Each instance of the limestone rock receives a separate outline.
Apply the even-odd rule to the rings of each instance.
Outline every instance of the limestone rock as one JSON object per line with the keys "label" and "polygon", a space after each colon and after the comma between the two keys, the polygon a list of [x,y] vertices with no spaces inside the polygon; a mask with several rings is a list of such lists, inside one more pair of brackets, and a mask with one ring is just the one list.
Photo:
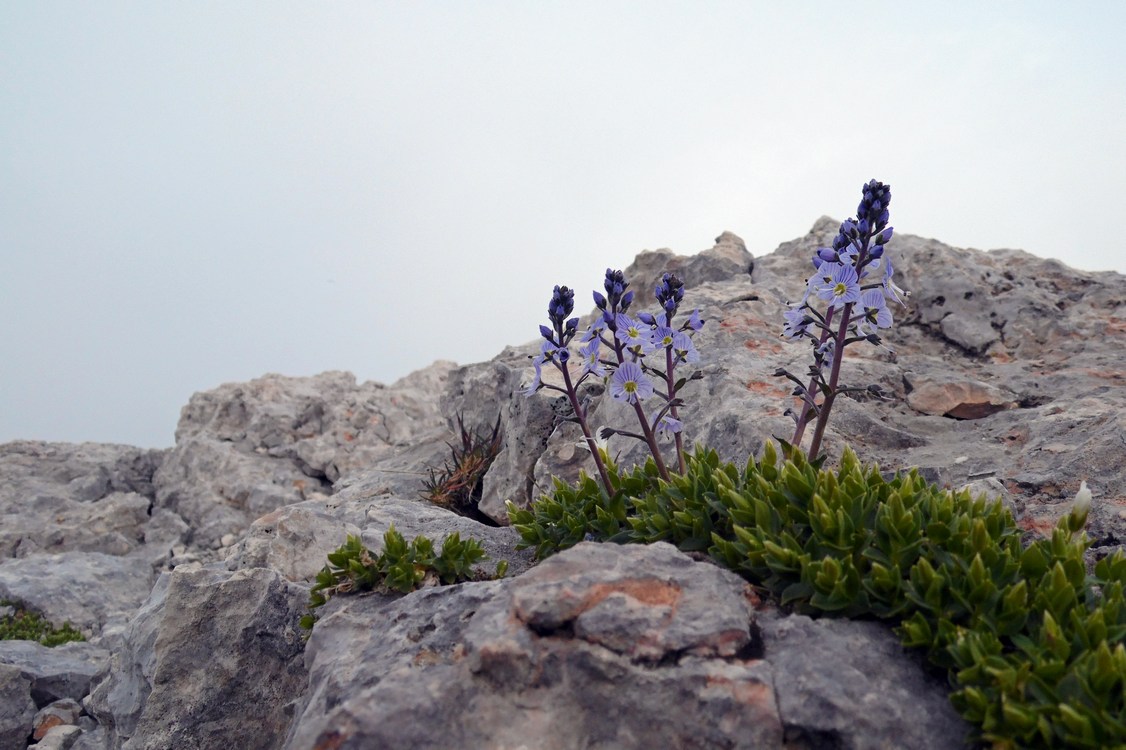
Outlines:
{"label": "limestone rock", "polygon": [[85,551],[121,555],[136,549],[143,535],[153,494],[152,476],[166,452],[115,445],[46,443],[37,441],[16,441],[0,445],[0,474],[5,480],[0,486],[0,558],[19,557],[45,552]]}
{"label": "limestone rock", "polygon": [[0,663],[0,750],[25,750],[32,731],[32,722],[36,713],[36,705],[30,694],[30,681],[23,676],[18,668]]}
{"label": "limestone rock", "polygon": [[123,626],[147,597],[152,586],[153,576],[150,566],[132,560],[98,553],[68,552],[56,555],[44,554],[0,563],[0,598],[17,601],[38,612],[56,626],[69,622],[88,636],[108,636]]}
{"label": "limestone rock", "polygon": [[[848,682],[832,681],[832,669],[813,685],[808,673],[827,652],[812,653],[809,642],[776,625],[760,634],[747,585],[731,572],[692,560],[664,543],[647,546],[581,545],[549,559],[517,579],[419,591],[393,602],[376,596],[351,599],[319,623],[307,647],[311,689],[284,747],[521,747],[533,742],[539,748],[623,747],[782,748],[785,741],[833,736],[838,748],[896,746],[901,737],[919,738],[919,748],[958,747],[950,739],[965,729],[946,701],[944,684],[927,678],[920,666],[906,659],[901,673],[869,672],[896,641],[887,631],[826,621],[833,647],[850,646],[830,659],[848,674]],[[851,728],[846,719],[856,709],[866,717]],[[910,690],[910,700],[900,705],[900,691]],[[905,683],[882,693],[898,677]],[[810,707],[833,706],[820,715]]]}
{"label": "limestone rock", "polygon": [[372,382],[357,384],[351,373],[329,372],[307,379],[268,375],[245,384],[228,384],[212,391],[195,394],[183,410],[176,434],[176,445],[155,475],[156,507],[174,510],[191,525],[196,546],[211,548],[226,534],[240,534],[253,520],[280,507],[332,492],[332,483],[401,449],[421,433],[434,432],[446,424],[439,412],[437,395],[454,363],[439,362],[387,386]]}
{"label": "limestone rock", "polygon": [[83,731],[77,726],[64,724],[51,727],[34,747],[38,750],[69,750],[74,747]]}
{"label": "limestone rock", "polygon": [[985,383],[969,380],[961,380],[953,382],[922,379],[916,380],[909,376],[908,380],[913,388],[906,399],[911,408],[924,414],[962,419],[979,419],[1003,410],[1017,406],[1010,395],[998,388]]}
{"label": "limestone rock", "polygon": [[76,725],[83,708],[74,699],[63,699],[52,703],[39,710],[33,720],[33,739],[40,742],[52,727],[61,726]]}
{"label": "limestone rock", "polygon": [[0,641],[0,665],[7,665],[18,669],[25,679],[30,681],[31,696],[39,706],[65,700],[79,701],[88,694],[93,678],[109,663],[110,651],[87,642],[71,642],[49,648],[33,641]]}
{"label": "limestone rock", "polygon": [[96,688],[90,705],[97,719],[114,730],[113,746],[127,750],[213,747],[274,748],[289,726],[289,703],[303,691],[306,675],[302,660],[303,641],[297,622],[304,609],[307,593],[272,571],[260,569],[231,572],[209,569],[170,572],[126,640],[126,648],[114,658],[114,668]]}
{"label": "limestone rock", "polygon": [[778,708],[787,725],[786,740],[800,747],[835,747],[877,750],[881,748],[959,748],[973,728],[961,719],[946,697],[945,681],[929,671],[920,655],[906,651],[888,627],[878,622],[823,618],[814,620],[802,615],[784,616],[769,611],[758,618],[763,640],[763,658],[774,667]]}

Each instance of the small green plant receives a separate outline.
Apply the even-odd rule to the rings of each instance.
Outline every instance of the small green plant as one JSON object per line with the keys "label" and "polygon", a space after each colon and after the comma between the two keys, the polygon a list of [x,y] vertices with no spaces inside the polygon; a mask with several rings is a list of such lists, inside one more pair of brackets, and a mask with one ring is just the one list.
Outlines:
{"label": "small green plant", "polygon": [[[301,619],[300,625],[311,630],[317,620],[314,611],[334,595],[378,590],[387,593],[408,593],[424,585],[449,584],[479,579],[472,567],[487,556],[480,542],[474,539],[462,540],[457,532],[446,537],[437,553],[432,541],[424,536],[417,536],[409,542],[392,526],[385,532],[383,552],[374,556],[358,536],[349,535],[343,545],[328,556],[328,563],[317,576],[310,593],[308,608],[312,611]],[[495,577],[504,577],[508,564],[503,560],[498,562]]]}
{"label": "small green plant", "polygon": [[0,607],[11,607],[15,612],[0,617],[0,640],[29,640],[50,647],[73,641],[84,641],[86,637],[68,622],[57,628],[52,625],[39,614],[28,609],[15,602],[5,600],[0,602]]}
{"label": "small green plant", "polygon": [[1119,551],[1097,563],[1092,576],[1084,568],[1086,504],[1079,502],[1050,536],[1022,546],[1022,532],[1003,505],[931,486],[913,471],[886,480],[876,467],[864,467],[848,448],[835,472],[783,443],[784,461],[769,443],[760,462],[750,459],[743,469],[720,461],[715,451],[698,449],[688,457],[685,472],[666,483],[642,468],[621,477],[615,467],[610,472],[615,494],[607,498],[597,483],[585,477],[574,488],[557,482],[554,493],[524,511],[510,506],[510,516],[524,543],[541,557],[589,538],[623,542],[669,541],[686,551],[707,551],[713,558],[770,592],[783,606],[802,613],[881,618],[894,623],[905,645],[924,649],[932,662],[950,672],[952,701],[966,719],[979,726],[979,737],[997,748],[1110,747],[1126,744],[1126,555]]}
{"label": "small green plant", "polygon": [[430,468],[428,480],[424,480],[423,498],[432,503],[491,526],[497,526],[496,522],[481,512],[478,507],[482,494],[482,484],[484,476],[501,449],[503,436],[501,432],[499,415],[491,431],[474,430],[471,434],[464,425],[459,413],[456,418],[460,434],[461,446],[449,445],[452,455],[439,471]]}

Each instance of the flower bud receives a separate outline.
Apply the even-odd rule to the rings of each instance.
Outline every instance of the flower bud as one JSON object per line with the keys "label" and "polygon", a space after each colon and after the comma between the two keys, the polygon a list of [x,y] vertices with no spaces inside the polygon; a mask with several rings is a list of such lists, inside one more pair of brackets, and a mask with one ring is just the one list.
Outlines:
{"label": "flower bud", "polygon": [[1069,515],[1068,526],[1073,533],[1079,531],[1085,526],[1092,500],[1092,493],[1088,488],[1085,480],[1083,480],[1076,495]]}
{"label": "flower bud", "polygon": [[607,302],[605,296],[597,291],[593,291],[593,298],[596,305],[599,309],[605,310]]}

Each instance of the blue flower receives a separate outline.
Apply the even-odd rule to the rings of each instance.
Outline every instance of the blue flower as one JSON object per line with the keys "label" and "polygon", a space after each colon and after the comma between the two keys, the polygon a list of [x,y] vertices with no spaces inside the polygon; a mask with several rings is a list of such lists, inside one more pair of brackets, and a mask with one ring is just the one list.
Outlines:
{"label": "blue flower", "polygon": [[821,359],[821,367],[825,369],[831,369],[833,364],[836,350],[836,340],[830,337],[817,347],[816,350]]}
{"label": "blue flower", "polygon": [[592,324],[580,340],[583,343],[589,342],[593,340],[597,340],[601,334],[606,330],[606,322],[602,317],[598,317]]}
{"label": "blue flower", "polygon": [[540,388],[542,384],[541,380],[542,372],[541,373],[543,360],[542,356],[537,356],[533,361],[535,372],[533,380],[523,391],[524,395],[527,397],[534,395]]}
{"label": "blue flower", "polygon": [[910,296],[910,293],[897,286],[892,280],[893,272],[893,267],[890,259],[885,259],[885,271],[883,283],[883,288],[886,294],[902,306],[906,308],[906,305],[899,295],[903,295],[905,297]]}
{"label": "blue flower", "polygon": [[580,354],[583,358],[584,363],[582,374],[590,373],[598,377],[604,377],[606,374],[603,366],[599,359],[600,342],[598,338],[594,338],[585,346],[579,350]]}
{"label": "blue flower", "polygon": [[680,433],[683,428],[683,423],[679,420],[672,417],[670,413],[665,413],[654,427],[659,433],[666,436],[670,436],[675,433]]}
{"label": "blue flower", "polygon": [[673,345],[676,332],[672,329],[666,326],[658,326],[651,330],[651,342],[655,349],[665,349]]}
{"label": "blue flower", "polygon": [[788,339],[792,340],[805,335],[808,331],[809,326],[813,321],[812,317],[807,314],[804,305],[796,308],[784,311],[783,315],[786,321],[783,330],[783,336]]}
{"label": "blue flower", "polygon": [[864,291],[859,302],[863,308],[863,318],[861,325],[867,324],[880,328],[890,328],[893,323],[892,313],[887,306],[885,296],[882,289],[877,288]]}
{"label": "blue flower", "polygon": [[856,270],[851,265],[837,264],[824,264],[820,270],[824,272],[826,266],[833,265],[837,266],[832,270],[831,280],[827,283],[822,283],[818,289],[818,296],[822,299],[830,302],[830,308],[855,302],[859,300],[861,291]]}
{"label": "blue flower", "polygon": [[700,316],[700,313],[698,309],[694,309],[686,325],[688,329],[695,331],[701,330],[704,324]]}
{"label": "blue flower", "polygon": [[610,388],[612,399],[634,404],[651,396],[654,391],[653,386],[643,372],[640,366],[633,362],[625,362],[618,367],[610,380]]}
{"label": "blue flower", "polygon": [[686,333],[682,331],[675,334],[673,341],[673,350],[674,358],[677,363],[685,362],[690,363],[694,363],[699,362],[700,357],[690,336]]}
{"label": "blue flower", "polygon": [[635,353],[648,353],[653,347],[650,338],[649,329],[639,322],[634,320],[624,313],[619,313],[616,318],[616,337],[629,349]]}

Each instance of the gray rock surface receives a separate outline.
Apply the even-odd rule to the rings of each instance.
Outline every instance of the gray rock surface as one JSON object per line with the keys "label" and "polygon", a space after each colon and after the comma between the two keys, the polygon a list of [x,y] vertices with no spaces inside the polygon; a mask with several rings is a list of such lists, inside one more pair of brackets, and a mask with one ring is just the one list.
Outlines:
{"label": "gray rock surface", "polygon": [[235,571],[184,568],[172,571],[134,623],[124,649],[114,657],[115,668],[94,692],[89,707],[92,713],[114,732],[113,745],[127,750],[210,747],[273,748],[289,726],[290,704],[304,689],[306,677],[302,659],[303,641],[297,623],[307,600],[307,591],[267,569]]}
{"label": "gray rock surface", "polygon": [[[585,748],[589,747],[748,748],[782,747],[784,741],[845,748],[910,747],[957,747],[966,729],[947,701],[944,685],[907,659],[893,673],[871,667],[894,653],[895,638],[884,629],[836,621],[814,624],[806,618],[787,628],[787,618],[769,617],[770,627],[760,634],[751,591],[734,573],[691,559],[664,543],[648,546],[582,545],[555,556],[516,579],[424,590],[390,603],[381,597],[353,598],[318,625],[305,652],[311,677],[308,699],[285,746],[352,748],[407,746],[414,748],[489,747]],[[809,648],[819,627],[829,643],[821,651]],[[833,680],[826,663],[847,674],[847,681]],[[864,710],[865,720],[848,725],[856,710]],[[820,670],[817,686],[809,677]]]}
{"label": "gray rock surface", "polygon": [[757,618],[763,641],[763,656],[776,671],[775,687],[779,711],[786,723],[786,741],[804,747],[877,748],[956,748],[969,733],[971,727],[961,720],[945,697],[945,679],[930,673],[919,655],[906,652],[888,626],[876,622],[810,618],[802,615],[784,616],[770,610]]}
{"label": "gray rock surface", "polygon": [[32,722],[36,713],[36,704],[30,695],[30,681],[22,675],[18,668],[0,663],[0,750],[25,750],[32,731]]}
{"label": "gray rock surface", "polygon": [[[891,470],[918,467],[941,483],[956,488],[983,478],[997,478],[1021,523],[1032,532],[1050,529],[1085,478],[1095,497],[1089,527],[1093,536],[1117,546],[1126,536],[1126,356],[1126,276],[1083,272],[1015,250],[964,250],[899,233],[888,246],[899,284],[913,292],[907,309],[893,308],[896,323],[884,336],[885,348],[857,344],[846,350],[841,383],[863,386],[878,383],[889,397],[884,402],[865,395],[838,399],[824,445],[832,461],[848,443],[866,460]],[[726,459],[742,461],[773,436],[790,440],[794,425],[782,412],[793,404],[786,381],[772,375],[779,367],[802,373],[811,359],[808,345],[781,340],[783,302],[801,298],[814,250],[830,244],[840,223],[824,216],[804,238],[782,244],[772,253],[752,258],[732,234],[721,236],[712,250],[686,259],[664,251],[640,254],[626,272],[639,296],[640,309],[652,309],[650,291],[664,266],[682,271],[688,283],[682,309],[699,308],[707,324],[696,338],[703,378],[684,389],[686,442],[700,441],[717,449]],[[594,471],[574,425],[562,421],[558,395],[543,390],[531,399],[544,406],[509,405],[502,413],[506,433],[526,432],[537,437],[515,447],[508,442],[484,485],[492,500],[481,507],[501,519],[502,497],[526,503],[548,488],[551,475],[574,479],[580,470]],[[500,366],[523,370],[519,380],[506,374],[502,382],[529,383],[538,343],[507,349],[496,361],[463,367],[454,381],[487,383]],[[636,429],[635,418],[596,387],[589,391],[592,424]],[[468,397],[460,402],[469,423],[495,418],[506,385],[490,398]],[[610,443],[625,464],[643,459],[645,451],[633,441],[618,439]],[[721,266],[751,267],[751,273],[711,274],[703,257],[722,258]]]}
{"label": "gray rock surface", "polygon": [[85,642],[73,642],[54,647],[47,647],[35,642],[19,640],[0,641],[0,665],[6,665],[16,668],[30,683],[31,696],[39,706],[62,700],[80,700],[88,694],[92,680],[109,662],[110,652],[104,648]]}
{"label": "gray rock surface", "polygon": [[33,720],[33,739],[39,741],[43,740],[45,736],[53,727],[73,725],[77,730],[77,723],[82,712],[82,708],[77,701],[68,698],[53,702],[38,711]]}
{"label": "gray rock surface", "polygon": [[153,583],[153,575],[150,566],[135,560],[93,552],[67,552],[59,554],[43,554],[0,562],[0,598],[19,602],[40,613],[55,625],[69,622],[89,638],[110,636],[125,625],[148,595]]}
{"label": "gray rock surface", "polygon": [[359,385],[350,373],[328,372],[308,379],[270,375],[242,384],[228,384],[211,391],[195,394],[182,412],[175,445],[155,476],[155,506],[176,512],[191,525],[193,544],[203,547],[216,546],[226,534],[239,535],[252,521],[278,508],[331,493],[335,481],[403,450],[422,432],[435,432],[434,443],[445,439],[446,419],[439,414],[437,398],[454,363],[440,362],[387,386],[369,381]]}
{"label": "gray rock surface", "polygon": [[69,750],[74,747],[83,731],[77,726],[64,724],[51,727],[41,739],[33,746],[38,750]]}
{"label": "gray rock surface", "polygon": [[87,551],[123,555],[137,548],[143,536],[153,495],[152,476],[167,452],[116,445],[86,443],[74,445],[31,441],[17,441],[0,445],[0,475],[5,479],[0,485],[0,558],[22,557],[45,552]]}
{"label": "gray rock surface", "polygon": [[[56,742],[82,750],[160,747],[329,747],[404,746],[573,747],[958,747],[965,728],[951,711],[939,683],[879,624],[787,617],[749,602],[739,579],[665,548],[583,547],[533,568],[512,529],[485,527],[419,501],[422,480],[445,460],[458,413],[471,430],[502,422],[504,447],[485,480],[481,509],[503,523],[505,500],[524,503],[593,465],[562,403],[549,392],[523,397],[537,341],[462,368],[442,361],[386,387],[334,371],[306,379],[273,375],[196,394],[184,408],[173,450],[17,441],[0,447],[0,598],[15,598],[58,624],[69,618],[94,639],[49,650],[26,642],[0,642],[0,716],[0,737],[8,738],[53,700],[81,699],[87,713]],[[916,466],[932,481],[1003,499],[1030,534],[1049,530],[1085,479],[1094,494],[1088,529],[1102,552],[1122,545],[1126,526],[1126,277],[1082,272],[1014,250],[970,251],[898,234],[889,247],[898,283],[914,293],[879,347],[853,346],[844,359],[843,382],[880,385],[889,398],[842,397],[824,442],[832,462],[846,444],[887,472]],[[790,438],[789,387],[772,373],[781,367],[800,373],[808,365],[809,347],[780,339],[782,303],[801,297],[814,249],[830,243],[839,223],[822,217],[808,234],[769,252],[726,232],[702,253],[643,252],[627,270],[643,310],[661,273],[674,270],[688,283],[683,309],[700,308],[707,323],[696,339],[702,377],[684,390],[686,436],[740,462],[773,437]],[[481,539],[492,557],[510,560],[510,579],[422,590],[406,597],[333,597],[303,654],[295,620],[304,613],[309,581],[350,532],[377,551],[390,524],[408,536],[459,533]],[[595,383],[584,389],[594,426],[632,427],[633,416]],[[615,437],[610,447],[624,465],[644,459],[641,445]],[[594,308],[580,287],[577,313]]]}

